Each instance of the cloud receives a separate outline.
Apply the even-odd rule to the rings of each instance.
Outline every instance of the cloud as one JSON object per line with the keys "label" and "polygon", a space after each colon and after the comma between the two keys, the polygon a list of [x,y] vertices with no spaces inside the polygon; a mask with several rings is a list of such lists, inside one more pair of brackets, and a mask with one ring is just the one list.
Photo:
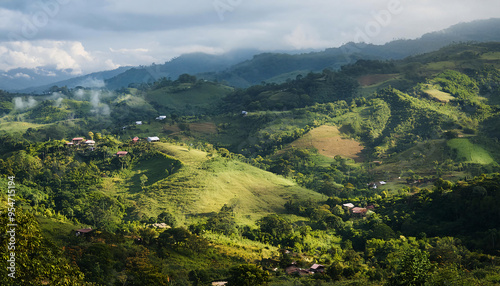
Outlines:
{"label": "cloud", "polygon": [[[17,68],[27,68],[36,69],[42,74],[45,72],[43,67],[48,66],[53,66],[57,69],[66,71],[71,74],[76,75],[82,74],[86,70],[112,69],[117,67],[109,59],[107,60],[94,56],[84,48],[82,42],[60,41],[42,41],[26,42],[7,42],[0,46],[0,70],[8,71]],[[48,76],[55,74],[52,72],[48,72]]]}
{"label": "cloud", "polygon": [[[48,0],[40,1],[18,0],[3,0],[0,9],[0,70],[8,70],[20,67],[34,68],[50,65],[73,74],[79,74],[114,68],[124,65],[144,65],[166,61],[183,53],[200,51],[212,53],[219,53],[239,48],[251,48],[263,50],[320,49],[338,46],[355,39],[358,29],[364,30],[379,12],[387,9],[390,2],[398,2],[403,9],[401,13],[393,15],[388,23],[369,41],[380,44],[398,38],[415,38],[425,33],[443,29],[457,23],[499,16],[500,10],[500,0],[467,1],[463,0],[422,1],[402,0],[355,0],[351,1],[327,0],[294,1],[284,0],[267,1],[259,0],[208,0],[176,1],[152,0]],[[63,3],[47,8],[48,3]],[[12,41],[12,35],[17,35],[18,42]]]}
{"label": "cloud", "polygon": [[38,103],[33,97],[30,97],[25,100],[23,98],[19,97],[15,97],[13,100],[14,106],[15,109],[21,111],[35,107]]}

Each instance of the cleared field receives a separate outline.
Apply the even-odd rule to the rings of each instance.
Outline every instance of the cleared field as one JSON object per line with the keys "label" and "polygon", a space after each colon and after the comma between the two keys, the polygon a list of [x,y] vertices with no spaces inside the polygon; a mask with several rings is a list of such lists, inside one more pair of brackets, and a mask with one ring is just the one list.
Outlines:
{"label": "cleared field", "polygon": [[[320,200],[324,196],[301,187],[292,181],[238,161],[218,157],[211,159],[207,157],[207,153],[194,149],[189,150],[184,146],[179,146],[166,143],[155,143],[159,150],[181,161],[184,165],[179,171],[167,177],[166,176],[151,185],[147,184],[147,191],[137,193],[130,190],[128,197],[136,203],[147,216],[158,215],[163,209],[186,215],[188,220],[196,220],[196,216],[218,212],[225,203],[234,207],[236,219],[240,223],[253,224],[255,220],[270,213],[284,213],[284,205],[289,199]],[[148,167],[148,160],[139,165],[136,171],[140,171],[146,174],[150,173],[152,178],[159,172],[164,169],[160,162],[152,162]],[[129,184],[137,178],[133,176],[126,180]],[[159,170],[158,172],[154,172],[150,169]]]}
{"label": "cleared field", "polygon": [[25,122],[1,122],[0,120],[0,130],[9,133],[14,133],[16,132],[23,133],[27,131],[27,129],[31,128],[35,129],[44,126],[43,124],[37,124]]}
{"label": "cleared field", "polygon": [[344,138],[337,127],[333,126],[323,125],[312,130],[301,138],[291,143],[291,146],[299,148],[316,148],[321,155],[332,158],[338,155],[352,159],[358,162],[364,161],[360,154],[364,148],[360,143],[352,139]]}
{"label": "cleared field", "polygon": [[443,102],[447,103],[451,100],[455,99],[455,97],[454,97],[448,93],[441,91],[437,89],[428,89],[423,91],[425,92],[425,93],[432,98],[433,98],[441,102]]}
{"label": "cleared field", "polygon": [[201,123],[193,123],[189,125],[189,127],[191,131],[200,133],[205,134],[213,134],[217,133],[217,128],[215,124],[211,122],[205,122]]}
{"label": "cleared field", "polygon": [[372,75],[368,75],[358,78],[358,82],[363,86],[370,86],[378,84],[389,80],[394,79],[400,75],[398,74],[374,74]]}
{"label": "cleared field", "polygon": [[481,59],[488,60],[500,60],[500,52],[488,52],[490,53],[486,53],[482,55],[481,54]]}
{"label": "cleared field", "polygon": [[469,139],[465,138],[460,138],[456,139],[448,140],[447,145],[451,148],[457,150],[457,159],[463,162],[469,163],[484,164],[489,164],[495,162],[495,161],[487,150],[476,144],[472,143]]}

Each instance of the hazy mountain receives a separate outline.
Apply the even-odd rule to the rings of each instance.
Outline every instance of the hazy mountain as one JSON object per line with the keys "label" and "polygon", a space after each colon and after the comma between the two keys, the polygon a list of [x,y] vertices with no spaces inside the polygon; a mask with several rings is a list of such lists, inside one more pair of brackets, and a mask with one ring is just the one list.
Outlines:
{"label": "hazy mountain", "polygon": [[106,80],[106,86],[110,89],[115,89],[123,87],[127,87],[130,83],[144,83],[154,81],[160,78],[168,78],[177,79],[180,74],[195,74],[207,72],[217,72],[228,68],[240,62],[251,58],[255,54],[259,52],[255,50],[237,50],[221,55],[213,55],[202,53],[194,53],[182,55],[163,64],[144,67],[137,67],[129,70],[115,77]]}
{"label": "hazy mountain", "polygon": [[0,75],[0,89],[11,90],[21,90],[25,92],[43,92],[53,85],[73,87],[78,86],[100,86],[103,80],[107,88],[116,89],[128,86],[133,83],[145,83],[154,81],[160,78],[167,78],[176,79],[180,75],[186,73],[196,75],[200,78],[219,81],[235,87],[246,87],[266,81],[271,82],[282,82],[290,78],[294,78],[299,74],[305,74],[311,71],[320,71],[326,68],[335,70],[346,64],[353,63],[360,59],[377,59],[381,60],[400,59],[410,56],[437,50],[452,43],[463,42],[479,42],[500,41],[500,19],[489,19],[454,25],[447,29],[426,34],[419,38],[410,40],[400,39],[381,45],[376,45],[360,43],[349,43],[337,48],[331,48],[317,52],[286,52],[260,53],[256,50],[237,50],[221,55],[211,55],[203,53],[194,53],[182,55],[163,64],[156,64],[131,68],[123,67],[112,71],[100,72],[72,79],[70,74],[53,69],[16,69]]}
{"label": "hazy mountain", "polygon": [[132,67],[126,66],[128,67],[121,67],[113,70],[98,72],[61,81],[47,84],[42,86],[33,87],[21,90],[19,92],[26,93],[42,93],[49,89],[50,87],[55,86],[66,86],[69,88],[73,88],[78,86],[89,87],[94,87],[98,88],[101,87],[105,87],[104,80],[108,79],[127,71]]}
{"label": "hazy mountain", "polygon": [[[352,63],[360,59],[376,59],[381,60],[400,59],[410,56],[434,51],[453,43],[464,42],[481,42],[500,41],[500,19],[490,19],[458,24],[441,31],[426,34],[415,40],[397,40],[381,45],[358,43],[349,43],[338,48],[331,48],[324,51],[293,55],[285,54],[262,54],[254,56],[253,59],[240,63],[222,72],[201,75],[205,78],[221,81],[236,87],[246,87],[266,81],[275,81],[269,80],[284,74],[305,73],[309,71],[320,71],[326,68],[335,70],[346,64]],[[287,76],[281,76],[281,81],[287,80]]]}

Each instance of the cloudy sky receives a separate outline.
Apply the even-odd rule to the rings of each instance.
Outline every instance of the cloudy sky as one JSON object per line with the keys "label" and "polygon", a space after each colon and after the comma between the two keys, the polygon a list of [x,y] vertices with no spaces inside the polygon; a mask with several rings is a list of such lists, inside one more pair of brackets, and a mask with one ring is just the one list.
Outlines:
{"label": "cloudy sky", "polygon": [[352,41],[363,41],[379,44],[395,39],[403,38],[410,39],[418,37],[425,33],[440,30],[461,22],[500,17],[500,0],[467,1],[463,0],[355,0],[348,1],[332,0],[276,0],[272,1],[254,0],[191,0],[187,1],[153,0],[0,0],[0,70],[6,71],[20,67],[33,68],[50,66],[69,71],[75,75],[114,68],[125,65],[148,65],[152,63],[162,63],[183,53],[194,52],[220,53],[239,48],[253,48],[265,51],[274,50],[323,49]]}

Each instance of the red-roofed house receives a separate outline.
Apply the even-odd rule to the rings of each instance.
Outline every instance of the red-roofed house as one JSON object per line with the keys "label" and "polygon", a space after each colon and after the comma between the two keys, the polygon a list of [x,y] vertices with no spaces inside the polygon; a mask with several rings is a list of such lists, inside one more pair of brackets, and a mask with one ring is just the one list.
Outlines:
{"label": "red-roofed house", "polygon": [[139,141],[139,136],[138,138],[137,136],[133,138],[132,141],[132,142],[136,143],[135,142]]}
{"label": "red-roofed house", "polygon": [[366,208],[354,207],[356,208],[351,209],[352,214],[355,214],[363,216],[366,214],[367,210]]}
{"label": "red-roofed house", "polygon": [[119,151],[115,154],[119,157],[123,157],[127,155],[129,153],[126,151]]}
{"label": "red-roofed house", "polygon": [[85,138],[77,137],[72,139],[72,143],[76,144],[74,145],[79,145],[84,139]]}

